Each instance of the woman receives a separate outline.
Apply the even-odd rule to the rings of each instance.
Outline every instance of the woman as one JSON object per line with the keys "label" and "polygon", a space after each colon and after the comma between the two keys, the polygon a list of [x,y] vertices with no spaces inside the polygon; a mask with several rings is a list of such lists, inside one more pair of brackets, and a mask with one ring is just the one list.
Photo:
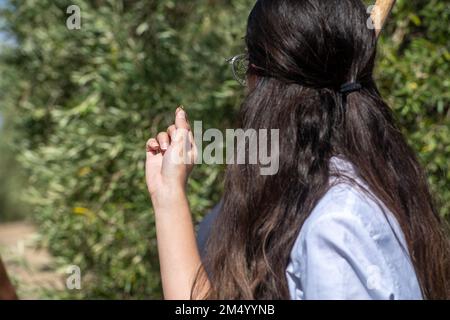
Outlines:
{"label": "woman", "polygon": [[[423,170],[396,125],[390,109],[380,96],[373,78],[376,44],[375,31],[367,27],[368,13],[360,0],[258,0],[249,17],[246,38],[248,63],[247,78],[248,93],[242,107],[241,121],[244,129],[276,128],[280,130],[279,169],[277,175],[261,176],[258,165],[228,165],[223,203],[208,240],[206,256],[201,262],[184,187],[197,152],[184,109],[177,109],[175,124],[147,143],[147,183],[155,211],[163,290],[166,299],[444,299],[450,296],[449,241],[432,200]],[[190,161],[174,161],[181,155]]]}

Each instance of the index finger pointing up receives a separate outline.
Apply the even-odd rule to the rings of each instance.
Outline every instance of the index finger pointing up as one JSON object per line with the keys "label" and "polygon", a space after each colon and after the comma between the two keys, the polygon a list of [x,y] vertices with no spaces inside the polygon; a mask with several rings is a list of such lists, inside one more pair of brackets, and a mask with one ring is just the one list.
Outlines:
{"label": "index finger pointing up", "polygon": [[190,130],[190,126],[188,121],[187,119],[187,115],[183,108],[182,107],[178,107],[175,113],[175,123],[176,129],[185,129]]}

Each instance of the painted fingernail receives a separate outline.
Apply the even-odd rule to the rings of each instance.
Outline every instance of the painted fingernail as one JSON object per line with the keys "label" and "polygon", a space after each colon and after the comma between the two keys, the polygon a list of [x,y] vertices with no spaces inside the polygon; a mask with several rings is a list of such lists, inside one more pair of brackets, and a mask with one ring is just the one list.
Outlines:
{"label": "painted fingernail", "polygon": [[147,150],[148,152],[152,151],[155,147],[155,145],[151,143],[147,144]]}

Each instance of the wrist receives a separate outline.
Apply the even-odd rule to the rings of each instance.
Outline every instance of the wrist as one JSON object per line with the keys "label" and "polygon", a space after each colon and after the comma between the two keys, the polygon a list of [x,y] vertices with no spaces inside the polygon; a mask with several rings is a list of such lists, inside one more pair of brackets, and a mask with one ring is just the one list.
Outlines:
{"label": "wrist", "polygon": [[150,194],[151,200],[156,214],[160,210],[176,208],[187,203],[187,196],[186,191],[184,186],[175,187],[160,189]]}

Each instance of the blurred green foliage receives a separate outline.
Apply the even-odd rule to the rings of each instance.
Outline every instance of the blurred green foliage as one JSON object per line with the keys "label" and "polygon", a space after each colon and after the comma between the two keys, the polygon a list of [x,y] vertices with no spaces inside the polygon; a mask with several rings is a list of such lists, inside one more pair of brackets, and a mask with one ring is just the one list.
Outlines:
{"label": "blurred green foliage", "polygon": [[[12,0],[0,15],[6,21],[4,29],[14,36],[15,44],[1,50],[0,110],[5,118],[2,136],[27,181],[17,192],[31,209],[32,216],[39,225],[45,241],[61,266],[68,264],[80,265],[83,275],[83,289],[76,292],[52,292],[50,296],[79,298],[160,298],[160,284],[153,216],[144,181],[145,141],[159,130],[165,130],[172,120],[176,106],[183,103],[192,119],[203,120],[204,129],[233,127],[243,90],[233,81],[224,59],[243,50],[246,18],[254,0],[146,0],[112,1]],[[405,133],[426,167],[443,215],[450,214],[450,174],[448,164],[450,156],[450,100],[449,3],[437,0],[423,1],[399,0],[381,41],[377,76],[382,92],[393,108]],[[223,167],[201,165],[195,169],[189,185],[189,194],[192,210],[197,220],[219,199],[222,187]],[[66,8],[73,3],[81,8],[81,30],[68,30],[66,26]],[[3,170],[2,177],[11,173]]]}

